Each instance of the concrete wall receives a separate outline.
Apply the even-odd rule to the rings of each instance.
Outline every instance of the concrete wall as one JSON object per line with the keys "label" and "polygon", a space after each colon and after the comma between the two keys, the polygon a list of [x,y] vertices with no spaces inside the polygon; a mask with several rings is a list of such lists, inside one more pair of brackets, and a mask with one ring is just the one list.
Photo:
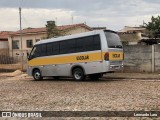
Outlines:
{"label": "concrete wall", "polygon": [[154,71],[156,72],[160,72],[160,45],[154,45],[154,65],[155,63],[154,67],[155,65]]}
{"label": "concrete wall", "polygon": [[160,72],[160,45],[145,46],[141,45],[133,45],[131,46],[124,46],[124,72]]}

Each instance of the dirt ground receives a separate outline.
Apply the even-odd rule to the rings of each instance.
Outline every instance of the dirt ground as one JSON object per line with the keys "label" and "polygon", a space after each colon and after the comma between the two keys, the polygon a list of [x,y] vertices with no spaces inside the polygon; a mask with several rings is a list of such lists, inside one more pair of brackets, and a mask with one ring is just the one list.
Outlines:
{"label": "dirt ground", "polygon": [[9,73],[0,74],[0,111],[21,111],[19,110],[26,111],[160,111],[160,74],[147,74],[119,73],[107,74],[101,79],[97,81],[85,80],[87,81],[76,81],[71,78],[61,78],[60,80],[56,80],[49,78],[44,80],[38,81],[34,81],[32,77],[26,75],[18,71],[13,73],[7,74]]}

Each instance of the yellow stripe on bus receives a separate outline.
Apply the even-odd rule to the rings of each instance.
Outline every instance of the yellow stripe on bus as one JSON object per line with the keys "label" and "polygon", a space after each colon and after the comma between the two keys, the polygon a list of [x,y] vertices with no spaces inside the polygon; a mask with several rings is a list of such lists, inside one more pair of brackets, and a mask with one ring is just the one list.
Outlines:
{"label": "yellow stripe on bus", "polygon": [[123,60],[123,52],[109,52],[109,60]]}
{"label": "yellow stripe on bus", "polygon": [[[80,54],[74,55],[76,54],[72,55],[68,55],[58,56],[53,56],[53,57],[51,56],[39,58],[36,58],[29,61],[29,66],[36,66],[45,65],[60,64],[75,63],[86,62],[99,61],[104,60],[104,56],[106,52],[103,52],[101,57],[101,52],[95,52],[97,53]],[[109,60],[123,60],[123,52],[109,52]]]}
{"label": "yellow stripe on bus", "polygon": [[[119,60],[123,60],[123,52],[109,52],[109,59],[110,61]],[[106,53],[107,52],[103,52],[103,56],[102,54],[103,57],[102,57],[104,61],[104,57]]]}
{"label": "yellow stripe on bus", "polygon": [[36,58],[29,61],[29,66],[36,66],[45,65],[60,64],[74,63],[85,62],[97,61],[101,61],[101,52],[97,52],[97,53],[80,54],[74,55],[76,54],[72,55],[56,56],[51,57],[53,56],[38,58]]}

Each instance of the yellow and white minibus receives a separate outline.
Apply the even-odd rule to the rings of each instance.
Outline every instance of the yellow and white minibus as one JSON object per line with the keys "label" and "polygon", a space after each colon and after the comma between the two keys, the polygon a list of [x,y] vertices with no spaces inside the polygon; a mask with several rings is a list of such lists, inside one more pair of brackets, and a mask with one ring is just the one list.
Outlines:
{"label": "yellow and white minibus", "polygon": [[76,80],[84,80],[87,76],[91,78],[92,79],[98,79],[103,76],[102,75],[106,73],[111,72],[118,70],[121,70],[123,67],[123,49],[122,44],[119,37],[116,32],[108,30],[98,30],[94,31],[88,32],[78,34],[65,36],[61,37],[48,39],[46,40],[42,40],[36,43],[28,57],[28,67],[27,72],[31,77],[32,75],[35,80],[39,80],[45,77],[52,76],[58,79],[58,77],[63,76],[71,76]]}

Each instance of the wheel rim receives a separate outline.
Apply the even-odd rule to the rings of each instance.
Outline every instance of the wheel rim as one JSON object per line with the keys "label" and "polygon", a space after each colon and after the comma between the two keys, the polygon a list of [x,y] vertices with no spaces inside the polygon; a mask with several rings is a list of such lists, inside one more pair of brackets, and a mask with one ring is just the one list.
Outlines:
{"label": "wheel rim", "polygon": [[74,75],[76,79],[81,79],[82,75],[83,74],[79,71],[75,71],[75,74]]}
{"label": "wheel rim", "polygon": [[35,76],[35,79],[40,79],[40,75],[41,76],[39,72],[36,72],[34,76]]}

